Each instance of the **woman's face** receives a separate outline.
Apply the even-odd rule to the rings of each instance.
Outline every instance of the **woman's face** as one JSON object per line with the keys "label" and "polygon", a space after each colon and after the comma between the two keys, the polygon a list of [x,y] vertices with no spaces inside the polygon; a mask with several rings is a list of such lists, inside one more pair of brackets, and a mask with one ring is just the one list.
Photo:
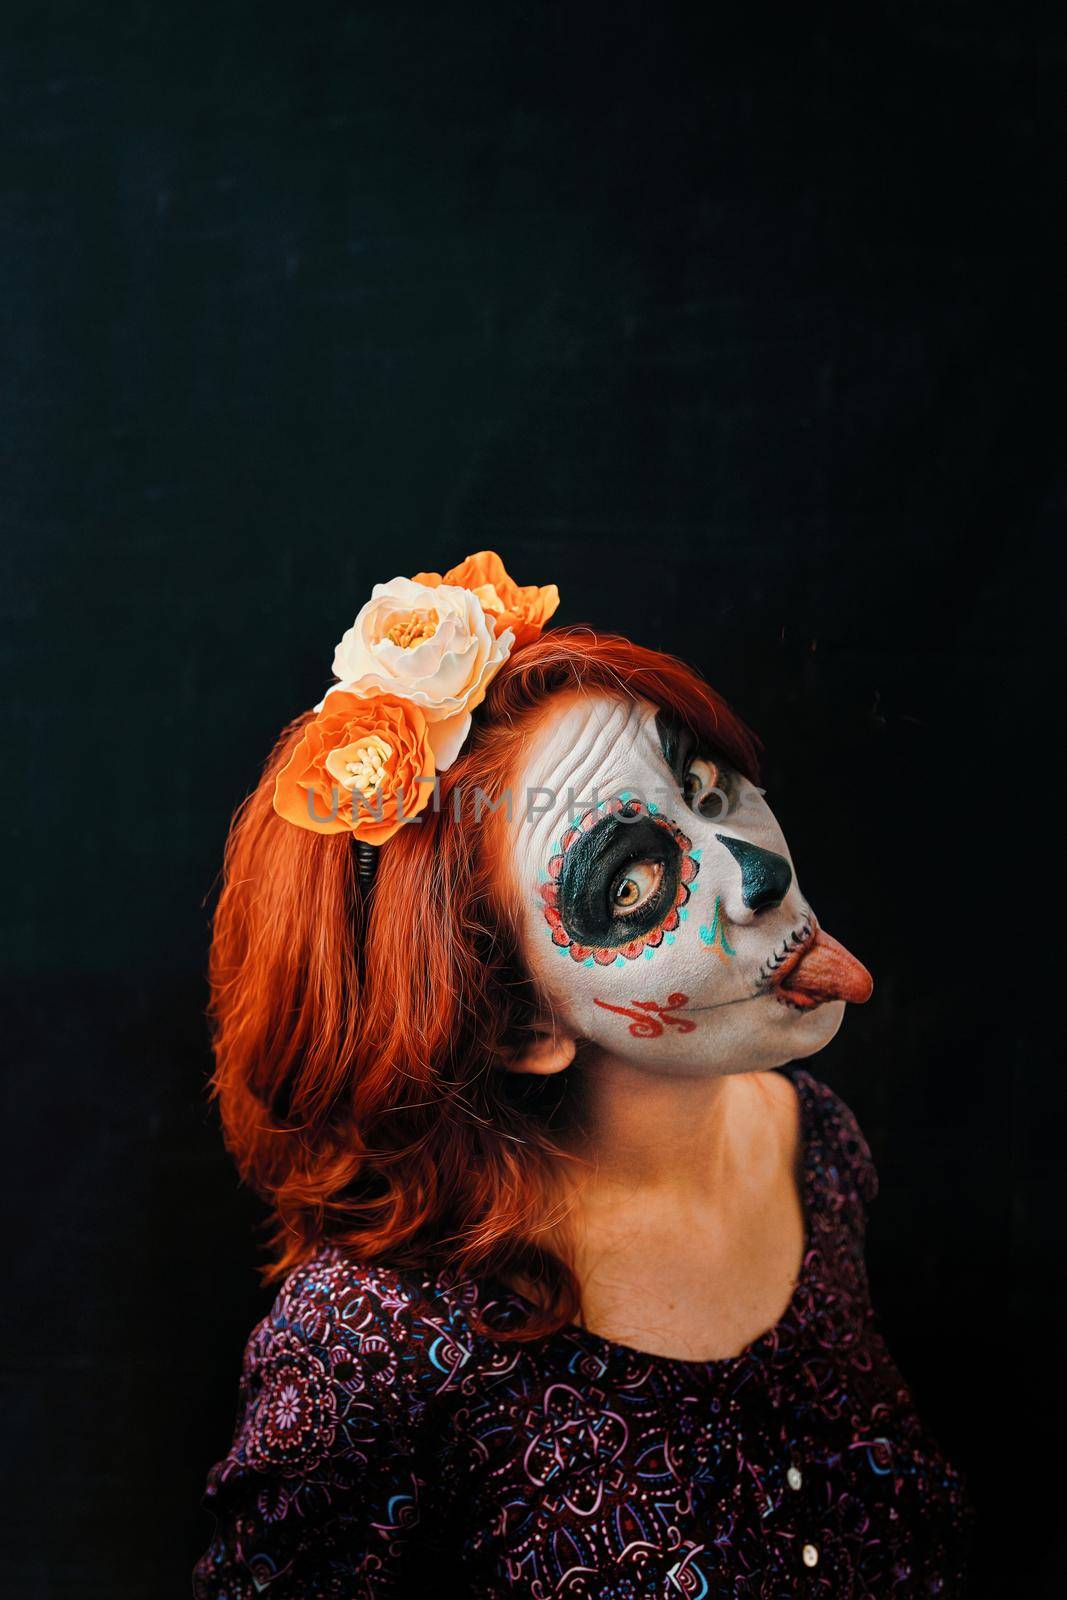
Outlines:
{"label": "woman's face", "polygon": [[649,1070],[703,1074],[766,1069],[816,1052],[837,1033],[847,999],[867,999],[872,981],[858,961],[821,931],[800,889],[786,840],[761,791],[648,701],[623,701],[598,693],[564,696],[530,742],[513,790],[512,856],[523,908],[522,951],[549,1017],[568,1031]]}

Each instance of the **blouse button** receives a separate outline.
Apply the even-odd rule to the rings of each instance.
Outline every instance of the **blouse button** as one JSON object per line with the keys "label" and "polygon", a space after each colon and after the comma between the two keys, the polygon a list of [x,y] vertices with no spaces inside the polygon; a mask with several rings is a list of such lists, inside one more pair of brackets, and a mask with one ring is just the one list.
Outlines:
{"label": "blouse button", "polygon": [[792,1490],[797,1491],[801,1488],[803,1479],[800,1470],[795,1466],[790,1466],[787,1471],[786,1477],[788,1485]]}
{"label": "blouse button", "polygon": [[819,1553],[817,1547],[809,1543],[804,1545],[802,1552],[802,1557],[804,1564],[811,1569],[817,1565],[819,1558]]}

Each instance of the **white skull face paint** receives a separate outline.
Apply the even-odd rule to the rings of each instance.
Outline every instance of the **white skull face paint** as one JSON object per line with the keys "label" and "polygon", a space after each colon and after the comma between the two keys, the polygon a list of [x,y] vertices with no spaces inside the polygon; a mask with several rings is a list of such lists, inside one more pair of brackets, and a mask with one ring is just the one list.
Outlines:
{"label": "white skull face paint", "polygon": [[771,1068],[822,1049],[840,1027],[846,1000],[866,1000],[872,981],[859,962],[821,930],[799,887],[786,841],[760,790],[647,700],[627,701],[600,694],[564,696],[533,739],[515,784],[513,858],[523,897],[522,945],[525,962],[550,1014],[580,1037],[646,1069],[705,1075]]}

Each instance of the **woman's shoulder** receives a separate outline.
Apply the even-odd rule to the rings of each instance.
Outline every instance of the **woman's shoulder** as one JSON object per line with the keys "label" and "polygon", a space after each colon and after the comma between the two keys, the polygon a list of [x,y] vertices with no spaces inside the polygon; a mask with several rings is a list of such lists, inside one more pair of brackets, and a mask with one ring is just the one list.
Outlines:
{"label": "woman's shoulder", "polygon": [[447,1384],[448,1376],[464,1366],[471,1355],[472,1333],[468,1312],[472,1296],[463,1285],[430,1270],[359,1260],[338,1244],[325,1244],[286,1275],[268,1312],[251,1337],[245,1361],[288,1352],[296,1359],[318,1364],[324,1377],[378,1396],[393,1409],[404,1403],[416,1403],[428,1388],[438,1394]]}
{"label": "woman's shoulder", "polygon": [[781,1070],[793,1083],[800,1098],[807,1165],[813,1172],[846,1198],[852,1198],[867,1206],[877,1197],[878,1175],[870,1147],[854,1112],[846,1100],[827,1083],[794,1061]]}
{"label": "woman's shoulder", "polygon": [[366,1336],[371,1325],[402,1338],[425,1298],[429,1275],[384,1263],[359,1260],[338,1244],[326,1243],[290,1270],[279,1286],[267,1319],[273,1326],[300,1326],[311,1338],[325,1339],[333,1334],[344,1339],[358,1333]]}
{"label": "woman's shoulder", "polygon": [[279,1597],[326,1593],[324,1574],[334,1573],[362,1595],[355,1566],[387,1573],[432,1492],[432,1476],[425,1467],[433,1448],[434,1398],[444,1387],[447,1352],[456,1345],[449,1332],[449,1308],[443,1301],[435,1314],[430,1275],[361,1262],[328,1245],[291,1270],[278,1288],[273,1303],[247,1340],[241,1372],[236,1426],[229,1450],[208,1472],[203,1504],[216,1517],[216,1533],[194,1572],[193,1593],[204,1600],[278,1590]]}

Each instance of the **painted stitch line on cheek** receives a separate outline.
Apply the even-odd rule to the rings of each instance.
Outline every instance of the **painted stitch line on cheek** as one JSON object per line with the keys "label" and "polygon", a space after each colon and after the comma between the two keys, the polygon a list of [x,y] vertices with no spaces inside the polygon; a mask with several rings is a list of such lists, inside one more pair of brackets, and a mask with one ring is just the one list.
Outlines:
{"label": "painted stitch line on cheek", "polygon": [[660,1037],[664,1032],[664,1024],[673,1026],[683,1033],[695,1031],[696,1023],[691,1019],[671,1014],[688,1004],[689,996],[677,991],[668,996],[666,1002],[631,1000],[632,1009],[595,998],[593,1003],[606,1010],[631,1019],[628,1031],[633,1037],[648,1038]]}
{"label": "painted stitch line on cheek", "polygon": [[[626,790],[589,809],[553,845],[547,870],[538,889],[553,944],[573,961],[589,967],[617,965],[651,955],[664,943],[673,944],[676,930],[688,914],[686,908],[693,882],[699,871],[701,850],[694,850],[691,839],[667,818],[660,815],[654,803],[645,804]],[[651,825],[661,848],[664,832],[678,856],[677,885],[671,902],[656,924],[615,945],[581,941],[564,923],[564,878],[570,853],[589,835],[593,828],[611,816],[618,816],[620,828]],[[625,929],[625,919],[619,918],[620,931]]]}
{"label": "painted stitch line on cheek", "polygon": [[757,976],[757,988],[762,989],[773,983],[779,970],[788,959],[809,943],[814,934],[815,926],[810,908],[803,906],[801,923],[792,931],[764,962]]}

